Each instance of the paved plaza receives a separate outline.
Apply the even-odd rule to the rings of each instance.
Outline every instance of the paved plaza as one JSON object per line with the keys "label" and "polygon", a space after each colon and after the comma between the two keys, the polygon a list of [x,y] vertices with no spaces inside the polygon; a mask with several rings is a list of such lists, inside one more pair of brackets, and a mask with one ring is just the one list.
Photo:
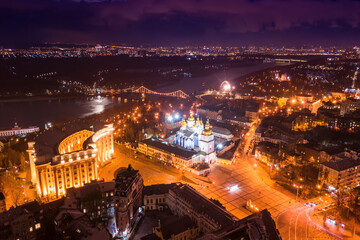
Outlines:
{"label": "paved plaza", "polygon": [[103,167],[99,171],[99,175],[100,179],[104,179],[106,181],[110,181],[114,179],[117,170],[122,167],[127,167],[130,163],[133,167],[133,168],[138,170],[142,176],[144,181],[144,185],[161,184],[165,184],[175,182],[180,182],[181,178],[177,172],[168,170],[169,167],[166,168],[160,164],[156,164],[149,159],[143,156],[136,154],[131,150],[117,144],[115,144],[115,157],[112,162]]}
{"label": "paved plaza", "polygon": [[[188,172],[184,175],[189,179],[196,183],[194,184],[185,181],[201,193],[207,197],[219,200],[226,208],[230,212],[238,218],[242,218],[252,214],[245,207],[247,201],[251,200],[254,205],[261,210],[267,208],[275,218],[279,213],[294,203],[294,200],[279,191],[274,189],[268,185],[266,178],[262,179],[254,168],[247,160],[239,161],[234,165],[217,165],[212,167],[212,171],[208,178],[202,178],[204,181],[198,179],[202,179]],[[116,157],[113,162],[101,169],[99,175],[107,181],[112,180],[117,169],[121,167],[126,167],[129,163],[136,169],[138,169],[144,180],[145,185],[176,182],[183,180],[179,174],[177,169],[170,167],[164,167],[140,155],[131,153],[131,151],[118,146],[115,149],[116,153]],[[231,193],[228,188],[234,185],[238,185],[239,189]],[[208,183],[213,181],[214,184]]]}
{"label": "paved plaza", "polygon": [[[230,212],[238,218],[242,218],[247,216],[252,213],[246,209],[245,206],[247,201],[251,200],[254,205],[261,210],[267,208],[274,217],[282,211],[287,208],[292,204],[294,204],[294,200],[282,193],[268,186],[256,173],[252,166],[246,161],[239,161],[236,165],[226,166],[219,165],[214,167],[208,179],[215,182],[215,184],[209,184],[207,188],[194,187],[208,198],[213,198],[219,200],[226,208]],[[239,189],[232,192],[227,188],[238,184]]]}

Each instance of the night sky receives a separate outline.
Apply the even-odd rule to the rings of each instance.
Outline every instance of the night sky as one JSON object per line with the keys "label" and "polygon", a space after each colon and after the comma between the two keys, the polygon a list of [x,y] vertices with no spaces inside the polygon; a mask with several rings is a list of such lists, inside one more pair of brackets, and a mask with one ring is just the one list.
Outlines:
{"label": "night sky", "polygon": [[331,46],[335,45],[344,47],[358,45],[360,41],[360,1],[298,0],[149,0],[62,0],[0,0],[0,46],[9,47],[26,47],[46,42],[76,43],[125,44],[158,46],[211,45],[236,46],[249,45],[284,46],[316,45]]}

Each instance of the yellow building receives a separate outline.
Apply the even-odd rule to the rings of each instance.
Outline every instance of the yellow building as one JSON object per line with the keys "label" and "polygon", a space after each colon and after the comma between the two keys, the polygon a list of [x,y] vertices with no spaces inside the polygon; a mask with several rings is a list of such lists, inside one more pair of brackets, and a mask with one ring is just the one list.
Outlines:
{"label": "yellow building", "polygon": [[194,151],[190,150],[182,149],[169,144],[163,143],[161,141],[151,138],[153,139],[147,139],[143,141],[138,144],[138,151],[143,154],[147,156],[156,158],[162,161],[170,164],[176,167],[181,168],[187,168],[192,166],[196,163],[200,163],[200,154]]}
{"label": "yellow building", "polygon": [[51,199],[60,197],[66,195],[66,189],[74,187],[80,187],[98,178],[98,167],[104,164],[112,158],[114,152],[113,143],[113,124],[93,123],[83,121],[76,121],[57,127],[50,128],[39,135],[34,142],[28,142],[28,151],[30,162],[31,178],[32,182],[37,188],[38,193],[40,197],[47,197]]}

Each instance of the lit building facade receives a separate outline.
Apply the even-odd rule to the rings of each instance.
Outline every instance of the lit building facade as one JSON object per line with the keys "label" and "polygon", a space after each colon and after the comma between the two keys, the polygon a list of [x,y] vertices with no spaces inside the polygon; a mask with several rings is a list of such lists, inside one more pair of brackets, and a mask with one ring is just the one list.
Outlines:
{"label": "lit building facade", "polygon": [[27,128],[20,128],[15,122],[15,126],[11,129],[7,130],[0,130],[0,137],[4,137],[19,136],[28,134],[32,133],[37,132],[39,131],[39,127],[33,126],[31,126]]}
{"label": "lit building facade", "polygon": [[98,179],[98,167],[104,164],[112,158],[114,152],[113,143],[113,124],[94,123],[80,121],[67,124],[60,127],[54,127],[45,131],[36,138],[35,142],[28,142],[28,149],[32,182],[37,188],[39,196],[43,197],[47,197],[51,199],[60,197],[66,195],[66,189],[74,187],[80,187],[94,180]]}
{"label": "lit building facade", "polygon": [[343,116],[348,113],[360,109],[360,100],[358,99],[348,99],[345,101],[341,102],[340,107],[340,115]]}
{"label": "lit building facade", "polygon": [[131,165],[129,165],[128,168],[124,168],[119,171],[116,177],[115,182],[115,191],[114,195],[115,209],[115,216],[117,227],[119,237],[127,237],[131,230],[138,221],[141,213],[142,208],[143,180],[138,170],[133,169]]}
{"label": "lit building facade", "polygon": [[199,120],[199,117],[195,122],[195,118],[191,115],[188,119],[187,121],[183,120],[182,126],[178,132],[176,133],[175,140],[175,144],[188,149],[194,149],[199,146],[199,139],[201,134],[204,129],[204,127],[203,122]]}
{"label": "lit building facade", "polygon": [[195,118],[191,115],[186,122],[184,119],[182,126],[179,131],[177,131],[175,135],[171,137],[174,144],[179,146],[183,148],[194,150],[201,153],[201,159],[207,163],[213,163],[216,161],[215,144],[215,140],[214,135],[211,130],[209,120],[207,120],[205,126],[199,118],[195,121]]}
{"label": "lit building facade", "polygon": [[326,162],[320,164],[319,179],[318,179],[325,189],[329,191],[335,191],[339,189],[345,190],[346,189],[351,189],[360,185],[360,165],[359,161],[350,158],[346,158],[341,160],[334,160]]}
{"label": "lit building facade", "polygon": [[152,138],[151,139],[147,139],[143,141],[138,144],[138,151],[146,156],[153,157],[167,163],[172,165],[178,168],[187,168],[201,161],[200,154],[192,150],[182,149],[174,146],[170,144],[164,143],[156,139]]}

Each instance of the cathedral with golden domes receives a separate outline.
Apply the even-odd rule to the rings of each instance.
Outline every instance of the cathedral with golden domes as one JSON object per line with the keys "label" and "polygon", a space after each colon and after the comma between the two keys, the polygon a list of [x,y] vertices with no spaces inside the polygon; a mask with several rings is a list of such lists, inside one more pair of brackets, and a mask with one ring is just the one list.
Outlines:
{"label": "cathedral with golden domes", "polygon": [[191,149],[199,152],[203,156],[202,159],[208,163],[212,163],[216,161],[215,144],[215,140],[211,130],[209,120],[207,120],[205,126],[202,121],[198,118],[195,120],[194,116],[191,114],[187,121],[184,118],[181,129],[177,131],[173,139],[175,144],[179,146],[187,149]]}

